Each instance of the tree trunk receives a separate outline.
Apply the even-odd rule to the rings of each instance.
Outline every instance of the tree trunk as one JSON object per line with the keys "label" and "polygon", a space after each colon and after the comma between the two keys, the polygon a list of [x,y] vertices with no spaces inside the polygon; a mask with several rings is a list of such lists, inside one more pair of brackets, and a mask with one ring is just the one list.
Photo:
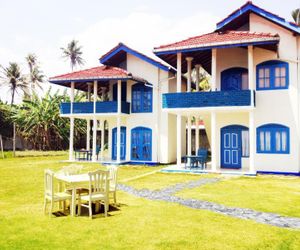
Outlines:
{"label": "tree trunk", "polygon": [[[13,123],[13,155],[15,158],[16,154],[16,125],[14,121]],[[11,107],[14,103],[14,100],[15,92],[13,89],[12,94]]]}

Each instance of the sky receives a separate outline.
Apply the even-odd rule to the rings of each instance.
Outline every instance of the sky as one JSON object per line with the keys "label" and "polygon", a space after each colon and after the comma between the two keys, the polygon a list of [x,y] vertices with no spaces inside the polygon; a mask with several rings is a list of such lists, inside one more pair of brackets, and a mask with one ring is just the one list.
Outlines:
{"label": "sky", "polygon": [[[29,52],[37,55],[41,68],[46,76],[49,77],[70,72],[70,64],[61,57],[61,47],[66,47],[68,42],[75,38],[82,47],[85,64],[82,68],[98,66],[100,57],[113,47],[122,42],[139,51],[153,57],[152,51],[153,47],[187,38],[193,36],[211,32],[215,29],[216,23],[244,4],[246,0],[123,0],[85,0],[0,0],[0,21],[1,25],[0,48],[0,65],[6,67],[11,62],[18,62],[23,73],[29,72],[24,58]],[[253,3],[271,12],[292,21],[290,11],[300,7],[300,0],[252,0]],[[10,101],[10,93],[3,86],[0,90],[0,100]],[[44,90],[48,89],[51,84],[45,83]]]}

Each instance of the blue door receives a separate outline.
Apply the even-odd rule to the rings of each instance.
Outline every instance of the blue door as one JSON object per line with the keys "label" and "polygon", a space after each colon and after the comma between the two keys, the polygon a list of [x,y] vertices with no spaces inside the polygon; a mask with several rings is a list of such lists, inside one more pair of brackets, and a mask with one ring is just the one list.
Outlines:
{"label": "blue door", "polygon": [[[120,150],[120,158],[121,160],[125,160],[126,156],[126,127],[121,127],[121,133]],[[114,128],[112,131],[112,159],[115,160],[117,159],[117,128]]]}
{"label": "blue door", "polygon": [[142,127],[137,127],[131,130],[131,160],[144,161],[151,161],[152,159],[152,130],[148,128]]}
{"label": "blue door", "polygon": [[230,68],[221,72],[221,90],[223,91],[240,90],[244,89],[248,89],[248,70],[244,68]]}
{"label": "blue door", "polygon": [[221,167],[224,168],[232,168],[237,169],[241,168],[241,155],[242,157],[241,150],[242,152],[241,143],[241,130],[228,127],[227,129],[226,127],[221,129]]}

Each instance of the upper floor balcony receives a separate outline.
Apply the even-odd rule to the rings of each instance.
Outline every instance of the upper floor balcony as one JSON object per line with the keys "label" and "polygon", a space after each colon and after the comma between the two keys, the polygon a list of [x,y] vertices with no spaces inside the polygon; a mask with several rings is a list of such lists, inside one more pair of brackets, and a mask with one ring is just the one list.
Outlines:
{"label": "upper floor balcony", "polygon": [[201,108],[215,107],[213,108],[221,107],[250,107],[255,105],[255,91],[252,95],[250,90],[237,90],[235,91],[222,91],[200,92],[191,92],[175,93],[171,93],[163,94],[163,100],[162,104],[164,109],[178,109]]}
{"label": "upper floor balcony", "polygon": [[[94,114],[94,103],[92,102],[75,102],[71,105],[71,103],[61,103],[60,110],[61,115],[72,115],[70,114],[89,115]],[[106,114],[113,113],[117,114],[118,112],[118,102],[116,101],[105,101],[101,102],[96,102],[96,105],[95,114]],[[129,114],[130,112],[130,103],[126,102],[122,101],[124,102],[121,102],[121,113],[124,114]],[[72,111],[70,106],[74,106],[72,107]]]}

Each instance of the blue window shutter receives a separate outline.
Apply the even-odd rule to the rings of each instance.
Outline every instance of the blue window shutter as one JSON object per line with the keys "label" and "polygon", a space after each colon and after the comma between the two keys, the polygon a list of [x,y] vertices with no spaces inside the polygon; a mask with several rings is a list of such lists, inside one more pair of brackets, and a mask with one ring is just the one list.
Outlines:
{"label": "blue window shutter", "polygon": [[[284,89],[288,89],[289,87],[289,65],[287,62],[276,60],[270,60],[272,61],[268,61],[258,64],[256,68],[256,89],[259,90],[271,90]],[[269,69],[269,86],[260,86],[259,81],[263,80],[265,84],[266,79],[265,76],[261,77],[260,78],[259,72],[260,70],[264,70],[264,72]],[[280,68],[280,76],[276,78],[276,68]],[[285,69],[285,76],[281,77],[281,69]],[[280,86],[276,86],[276,79],[280,78]],[[281,86],[281,81],[285,82],[285,86]]]}
{"label": "blue window shutter", "polygon": [[[289,154],[290,152],[290,132],[289,127],[279,124],[266,124],[257,128],[256,132],[257,134],[257,153],[272,154]],[[268,149],[267,144],[267,134],[271,135],[270,136],[270,149]],[[262,139],[260,135],[263,131],[264,135]],[[261,146],[263,142],[264,147],[262,148]],[[261,140],[263,139],[264,141]]]}
{"label": "blue window shutter", "polygon": [[147,113],[152,112],[153,92],[151,87],[145,86],[145,85],[141,83],[138,83],[132,86],[132,113]]}

